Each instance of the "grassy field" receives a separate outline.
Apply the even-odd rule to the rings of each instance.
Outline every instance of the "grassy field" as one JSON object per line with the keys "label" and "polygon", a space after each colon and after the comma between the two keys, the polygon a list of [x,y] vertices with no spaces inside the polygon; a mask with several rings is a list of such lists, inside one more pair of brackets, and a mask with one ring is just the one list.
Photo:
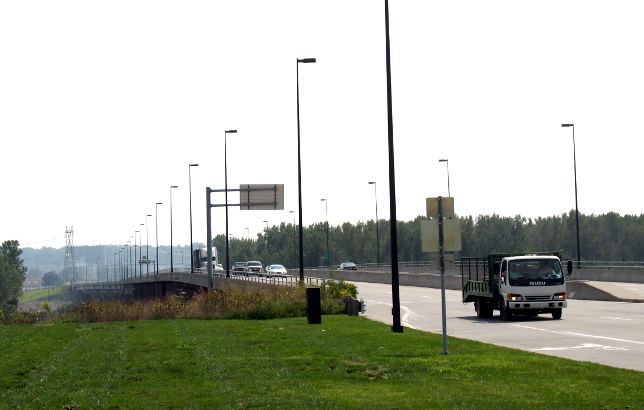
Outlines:
{"label": "grassy field", "polygon": [[60,296],[65,294],[69,291],[67,287],[61,287],[55,287],[25,291],[20,299],[20,302],[25,303],[32,302],[45,301],[49,298],[59,298]]}
{"label": "grassy field", "polygon": [[305,318],[256,321],[242,320],[173,320],[78,324],[0,325],[0,408],[92,409],[97,408],[364,408],[447,408],[478,409],[491,408],[553,409],[582,408],[607,409],[644,408],[644,373],[613,368],[524,352],[471,341],[450,339],[450,356],[441,356],[441,336],[407,329],[404,334],[393,334],[387,326],[361,318],[342,316],[324,316],[322,325],[308,325]]}

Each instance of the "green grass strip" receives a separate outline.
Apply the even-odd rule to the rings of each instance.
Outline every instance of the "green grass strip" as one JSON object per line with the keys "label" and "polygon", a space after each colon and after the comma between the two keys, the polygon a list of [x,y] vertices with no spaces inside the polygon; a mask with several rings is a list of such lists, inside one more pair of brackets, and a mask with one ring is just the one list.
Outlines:
{"label": "green grass strip", "polygon": [[25,291],[20,298],[20,302],[26,303],[29,302],[47,301],[49,297],[50,298],[54,299],[54,298],[69,292],[69,287],[55,287]]}
{"label": "green grass strip", "polygon": [[169,320],[82,324],[4,325],[0,329],[0,408],[66,408],[82,409],[119,408],[284,408],[303,409],[383,408],[420,409],[435,408],[480,409],[517,408],[526,409],[563,408],[631,409],[644,407],[644,373],[531,353],[450,337],[450,355],[441,355],[441,336],[408,329],[402,334],[393,334],[388,326],[361,318],[342,316],[323,316],[323,325],[308,325],[305,318],[266,320]]}

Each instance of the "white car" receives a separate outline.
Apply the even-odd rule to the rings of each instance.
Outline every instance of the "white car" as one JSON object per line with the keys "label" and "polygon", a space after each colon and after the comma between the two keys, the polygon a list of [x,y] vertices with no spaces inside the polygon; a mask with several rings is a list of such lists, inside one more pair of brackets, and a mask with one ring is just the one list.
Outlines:
{"label": "white car", "polygon": [[271,264],[273,265],[268,265],[265,270],[268,277],[276,276],[281,277],[285,277],[287,274],[287,270],[283,265],[275,264]]}

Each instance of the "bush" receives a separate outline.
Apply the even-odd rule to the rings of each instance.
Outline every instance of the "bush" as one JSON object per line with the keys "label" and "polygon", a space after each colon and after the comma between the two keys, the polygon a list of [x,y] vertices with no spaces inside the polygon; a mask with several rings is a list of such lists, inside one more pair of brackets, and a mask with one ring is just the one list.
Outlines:
{"label": "bush", "polygon": [[351,297],[356,298],[358,293],[357,288],[354,284],[348,283],[342,280],[337,281],[331,280],[326,280],[322,282],[321,291],[321,298],[337,298],[341,299],[345,297]]}

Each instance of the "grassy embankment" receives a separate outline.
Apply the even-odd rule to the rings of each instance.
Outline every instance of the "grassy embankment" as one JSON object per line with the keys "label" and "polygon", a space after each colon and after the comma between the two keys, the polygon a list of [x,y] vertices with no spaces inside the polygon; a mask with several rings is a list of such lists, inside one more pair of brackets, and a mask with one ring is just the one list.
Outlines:
{"label": "grassy embankment", "polygon": [[305,318],[266,320],[170,320],[103,323],[50,323],[35,325],[3,325],[0,331],[0,408],[195,408],[243,408],[254,407],[293,408],[523,408],[588,408],[607,409],[644,407],[644,373],[567,360],[451,338],[449,356],[441,356],[441,336],[408,329],[402,334],[393,334],[386,325],[359,318],[343,316],[324,316],[322,325],[308,325]]}
{"label": "grassy embankment", "polygon": [[45,301],[49,298],[58,298],[63,295],[67,294],[70,288],[61,286],[59,287],[43,288],[42,289],[30,290],[23,292],[19,302],[23,303]]}

